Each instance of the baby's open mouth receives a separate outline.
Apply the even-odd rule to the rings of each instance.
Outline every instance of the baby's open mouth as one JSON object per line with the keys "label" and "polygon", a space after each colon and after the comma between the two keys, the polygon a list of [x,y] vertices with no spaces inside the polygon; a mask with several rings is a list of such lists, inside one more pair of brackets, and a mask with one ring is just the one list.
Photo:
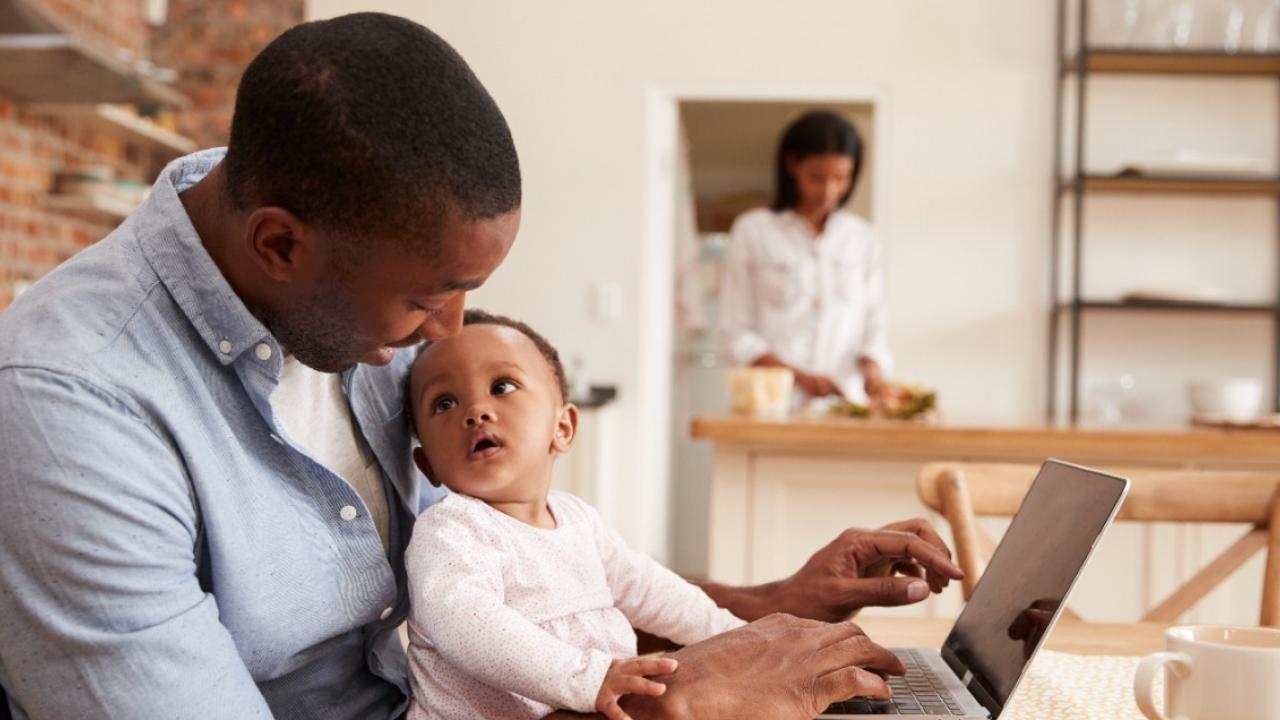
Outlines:
{"label": "baby's open mouth", "polygon": [[481,459],[491,457],[502,449],[502,442],[495,434],[485,430],[474,430],[469,437],[469,446],[468,457],[472,459]]}

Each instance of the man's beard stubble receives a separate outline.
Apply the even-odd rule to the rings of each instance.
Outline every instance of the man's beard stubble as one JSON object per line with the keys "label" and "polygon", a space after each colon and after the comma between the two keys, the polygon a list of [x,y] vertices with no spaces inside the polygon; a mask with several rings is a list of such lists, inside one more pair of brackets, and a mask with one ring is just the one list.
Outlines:
{"label": "man's beard stubble", "polygon": [[358,323],[354,315],[352,303],[335,288],[297,302],[290,307],[277,310],[261,309],[259,318],[286,352],[292,354],[299,362],[320,372],[337,373],[355,365],[364,352],[377,345],[375,341],[363,339],[356,330]]}

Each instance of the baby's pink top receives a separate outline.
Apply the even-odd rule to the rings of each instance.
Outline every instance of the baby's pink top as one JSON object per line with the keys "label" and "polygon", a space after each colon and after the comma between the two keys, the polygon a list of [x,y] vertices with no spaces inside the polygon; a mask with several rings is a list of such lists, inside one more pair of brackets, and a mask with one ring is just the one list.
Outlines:
{"label": "baby's pink top", "polygon": [[634,627],[688,645],[744,624],[741,620],[717,606],[700,590],[646,556],[628,548],[617,533],[604,527],[596,511],[577,496],[553,491],[547,501],[558,526],[550,530],[531,527],[470,496],[452,493],[423,513],[416,523],[406,560],[412,605],[408,624],[413,698],[409,719],[435,718],[541,718],[555,709],[593,712],[596,696],[612,659],[636,656]]}

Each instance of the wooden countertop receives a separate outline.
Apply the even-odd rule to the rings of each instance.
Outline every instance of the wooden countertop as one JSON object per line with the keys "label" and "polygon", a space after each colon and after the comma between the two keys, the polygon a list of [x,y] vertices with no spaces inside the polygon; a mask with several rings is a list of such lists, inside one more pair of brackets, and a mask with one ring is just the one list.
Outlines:
{"label": "wooden countertop", "polygon": [[741,416],[711,416],[694,418],[691,428],[692,437],[722,444],[763,449],[885,458],[915,458],[957,460],[1041,460],[1047,457],[1080,460],[1152,463],[1280,464],[1280,430],[1224,430],[1208,428],[1087,428],[1068,426],[984,427],[950,425],[943,423],[864,420],[836,418],[806,417],[781,420],[765,420]]}

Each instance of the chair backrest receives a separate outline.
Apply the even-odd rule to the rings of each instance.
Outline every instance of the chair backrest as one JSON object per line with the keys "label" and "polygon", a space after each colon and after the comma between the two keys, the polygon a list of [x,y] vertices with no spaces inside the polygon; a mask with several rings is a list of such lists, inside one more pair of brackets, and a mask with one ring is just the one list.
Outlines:
{"label": "chair backrest", "polygon": [[[1130,491],[1116,518],[1130,521],[1248,523],[1254,527],[1142,617],[1144,621],[1174,622],[1262,548],[1267,550],[1259,624],[1280,627],[1280,474],[1256,472],[1125,468],[1114,473],[1131,479]],[[1013,516],[1040,468],[1034,465],[959,463],[928,463],[918,475],[917,490],[922,503],[946,518],[952,530],[957,560],[967,576],[962,584],[965,601],[969,598],[996,544],[975,521],[976,516]]]}

